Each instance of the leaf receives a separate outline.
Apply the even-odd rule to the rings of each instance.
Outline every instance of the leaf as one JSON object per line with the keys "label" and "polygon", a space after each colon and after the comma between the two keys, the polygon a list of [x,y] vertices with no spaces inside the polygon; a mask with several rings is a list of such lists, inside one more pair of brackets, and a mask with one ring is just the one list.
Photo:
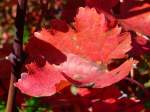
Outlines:
{"label": "leaf", "polygon": [[89,61],[72,54],[68,54],[67,57],[67,61],[55,67],[57,68],[64,73],[64,76],[71,82],[76,85],[83,87],[87,87],[91,86],[95,88],[103,88],[111,85],[117,82],[118,82],[127,76],[132,68],[133,64],[134,64],[138,63],[136,61],[132,59],[128,60],[121,65],[117,68],[110,71],[108,71],[106,67],[103,65],[101,65],[95,64]]}
{"label": "leaf", "polygon": [[95,9],[102,10],[109,11],[115,6],[116,6],[119,1],[120,0],[85,0],[86,5],[92,7],[97,8]]}
{"label": "leaf", "polygon": [[140,2],[142,1],[132,0],[127,0],[121,4],[121,12],[120,17],[122,18],[121,21],[122,25],[126,28],[134,31],[139,32],[146,35],[150,35],[150,12],[149,8],[150,10],[150,5],[149,1],[144,1]]}
{"label": "leaf", "polygon": [[[105,63],[109,63],[113,57],[113,59],[122,58],[126,56],[125,52],[126,54],[131,48],[131,39],[130,34],[126,33],[122,34],[120,34],[121,30],[122,29],[117,27],[110,30],[107,26],[107,21],[103,13],[99,14],[98,14],[94,8],[87,8],[80,7],[77,15],[75,18],[75,26],[76,30],[75,30],[71,28],[68,29],[68,32],[63,32],[55,30],[49,31],[44,29],[43,28],[41,32],[35,32],[34,35],[39,39],[54,46],[55,47],[59,50],[63,52],[69,53],[73,53],[82,57],[85,57],[93,61],[100,61]],[[113,44],[107,44],[111,42],[108,40],[112,40]],[[116,49],[114,52],[111,50]],[[107,54],[112,54],[112,56],[111,56]]]}
{"label": "leaf", "polygon": [[[24,93],[34,96],[50,96],[61,90],[65,87],[69,85],[63,81],[69,80],[73,84],[83,87],[87,87],[102,88],[109,86],[121,80],[128,75],[129,71],[132,69],[132,65],[136,63],[135,60],[131,59],[128,60],[119,67],[111,71],[107,70],[107,66],[111,61],[113,59],[123,58],[126,57],[126,53],[131,49],[131,38],[129,32],[121,33],[121,28],[117,27],[109,29],[107,25],[107,21],[103,13],[99,14],[94,8],[85,8],[81,7],[75,19],[74,28],[67,26],[65,22],[57,21],[62,24],[59,28],[56,24],[57,20],[53,21],[56,27],[52,25],[54,28],[49,30],[43,29],[39,32],[35,32],[34,34],[36,38],[31,38],[25,50],[29,53],[29,59],[33,55],[36,57],[40,56],[47,60],[46,64],[42,67],[37,66],[36,64],[32,63],[27,66],[28,73],[23,73],[21,79],[15,85]],[[62,25],[66,26],[64,32],[62,29]]]}
{"label": "leaf", "polygon": [[[117,101],[117,97],[118,98],[122,95],[119,89],[115,86],[110,86],[106,88],[100,88],[102,89],[98,88],[77,88],[77,92],[80,96],[87,97],[93,97],[91,98],[96,99],[105,100],[111,98],[115,98]],[[111,91],[112,94],[110,94]]]}
{"label": "leaf", "polygon": [[[29,62],[32,62],[35,58],[40,57],[42,57],[46,59],[49,63],[54,64],[59,64],[65,61],[66,60],[66,56],[59,50],[57,49],[53,46],[45,42],[33,37],[33,38],[30,39],[26,47],[26,51],[29,55],[27,59],[32,60]],[[34,59],[31,58],[33,57]]]}
{"label": "leaf", "polygon": [[150,43],[149,45],[150,41],[149,43],[149,38],[147,38],[143,36],[138,36],[134,37],[132,41],[132,45],[133,47],[131,51],[129,52],[131,56],[138,57],[145,54],[150,52]]}
{"label": "leaf", "polygon": [[[87,33],[92,33],[92,30],[94,34],[95,33],[102,31],[106,31],[107,28],[108,30],[107,23],[106,19],[103,13],[98,14],[95,8],[91,8],[85,7],[86,8],[80,7],[78,12],[75,18],[75,27],[78,32],[84,32],[84,33],[88,31],[91,31]],[[95,35],[91,35],[89,36],[93,36]]]}
{"label": "leaf", "polygon": [[102,65],[99,65],[93,62],[82,58],[76,55],[72,54],[66,54],[67,58],[67,59],[64,63],[60,63],[62,64],[56,66],[56,65],[54,66],[58,69],[59,69],[60,72],[63,72],[74,79],[80,80],[85,79],[90,76],[92,75],[94,78],[94,75],[98,75],[97,74],[106,72],[107,70],[106,66]]}
{"label": "leaf", "polygon": [[133,111],[138,112],[142,112],[140,111],[145,110],[144,107],[144,105],[143,104],[139,102],[135,102],[130,99],[126,98],[120,99],[122,100],[117,99],[117,100],[113,98],[109,99],[108,99],[104,101],[99,102],[95,102],[93,105],[93,112],[105,111],[108,112],[116,112],[122,110],[126,112],[135,112]]}
{"label": "leaf", "polygon": [[[57,85],[62,81],[66,81],[66,79],[62,76],[60,72],[59,72],[52,66],[51,66],[47,61],[44,67],[39,67],[34,63],[30,63],[32,64],[27,65],[28,72],[26,73],[22,73],[21,75],[21,79],[17,80],[19,81],[15,83],[15,86],[19,88],[22,92],[23,93],[27,94],[31,96],[37,96],[35,97],[46,96],[50,96],[56,93],[57,89],[56,88],[56,83]],[[61,89],[63,89],[62,87]]]}
{"label": "leaf", "polygon": [[103,74],[104,75],[96,79],[95,83],[96,83],[95,87],[96,86],[101,88],[106,87],[118,82],[123,79],[128,75],[130,71],[133,67],[136,63],[137,65],[137,61],[133,60],[134,59],[130,59],[126,61],[121,65],[117,68],[112,70],[107,73]]}
{"label": "leaf", "polygon": [[107,63],[112,59],[119,59],[124,58],[126,53],[132,48],[131,43],[131,37],[129,33],[125,33],[121,35],[119,35],[116,37],[114,37],[114,35],[111,36],[106,39],[104,43],[100,52],[100,57],[103,62]]}

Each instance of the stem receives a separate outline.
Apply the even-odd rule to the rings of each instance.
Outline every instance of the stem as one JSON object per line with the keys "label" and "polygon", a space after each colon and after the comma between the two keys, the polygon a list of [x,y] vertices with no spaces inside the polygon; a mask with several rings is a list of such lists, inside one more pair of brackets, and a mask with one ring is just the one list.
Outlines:
{"label": "stem", "polygon": [[13,45],[13,49],[12,53],[9,57],[9,58],[11,62],[13,67],[11,76],[10,80],[10,84],[9,89],[7,103],[6,108],[6,112],[17,112],[17,109],[15,104],[16,102],[16,89],[13,84],[15,83],[13,82],[17,82],[16,81],[20,76],[22,66],[23,62],[23,34],[25,21],[25,17],[27,2],[27,0],[18,0],[17,9],[17,13],[15,21],[16,31],[16,37],[14,39]]}
{"label": "stem", "polygon": [[138,86],[144,91],[145,95],[145,96],[149,97],[149,92],[145,89],[144,85],[143,85],[139,82],[131,78],[127,77],[125,79],[132,83],[136,84]]}
{"label": "stem", "polygon": [[12,74],[11,75],[10,81],[9,90],[7,102],[6,108],[6,112],[17,112],[17,110],[15,104],[15,102],[16,90],[14,86],[15,85],[13,85],[16,80],[15,76]]}

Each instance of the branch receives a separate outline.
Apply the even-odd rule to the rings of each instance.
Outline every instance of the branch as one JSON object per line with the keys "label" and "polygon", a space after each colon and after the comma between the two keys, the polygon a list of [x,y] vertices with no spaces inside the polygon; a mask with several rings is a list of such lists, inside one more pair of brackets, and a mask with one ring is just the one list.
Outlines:
{"label": "branch", "polygon": [[16,33],[16,37],[14,39],[13,46],[13,50],[10,56],[9,57],[9,58],[11,62],[13,67],[10,80],[10,84],[9,88],[8,97],[7,101],[6,112],[17,112],[17,109],[15,104],[16,102],[15,103],[16,97],[15,99],[16,95],[16,89],[13,84],[15,83],[13,82],[17,82],[16,81],[20,76],[22,66],[23,62],[23,51],[22,47],[23,43],[23,35],[25,20],[26,8],[27,4],[27,0],[18,0],[17,9],[17,13],[15,21]]}
{"label": "branch", "polygon": [[149,92],[145,89],[144,85],[143,85],[139,82],[131,78],[127,77],[124,79],[127,80],[130,82],[135,84],[141,88],[144,92],[146,97],[149,97]]}

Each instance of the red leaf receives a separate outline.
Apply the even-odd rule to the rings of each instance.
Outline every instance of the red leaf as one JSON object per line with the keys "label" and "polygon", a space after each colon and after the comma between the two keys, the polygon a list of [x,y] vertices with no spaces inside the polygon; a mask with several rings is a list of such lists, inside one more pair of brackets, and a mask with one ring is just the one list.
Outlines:
{"label": "red leaf", "polygon": [[118,82],[127,76],[132,68],[134,67],[132,66],[138,62],[132,59],[130,59],[128,60],[121,65],[117,68],[112,70],[112,71],[107,72],[109,73],[102,74],[104,75],[100,77],[95,80],[96,85],[94,85],[101,88],[112,85],[113,84]]}
{"label": "red leaf", "polygon": [[[131,45],[131,38],[129,33],[125,33],[121,35],[116,36],[118,35],[113,35],[107,38],[104,43],[100,52],[100,56],[101,60],[105,63],[108,63],[111,59],[115,59],[118,58],[116,59],[124,58],[126,53],[127,52],[132,48]],[[119,29],[114,29],[117,30]]]}
{"label": "red leaf", "polygon": [[[78,88],[77,92],[78,92],[79,95],[87,98],[88,97],[89,98],[102,100],[106,100],[112,98],[116,99],[117,101],[117,97],[118,98],[122,95],[120,91],[117,87],[113,86],[110,86],[106,88],[100,88],[102,89],[98,88]],[[111,91],[111,95],[110,93]]]}
{"label": "red leaf", "polygon": [[45,42],[33,37],[34,38],[31,38],[27,46],[26,47],[26,51],[29,55],[29,57],[28,59],[30,60],[29,58],[34,57],[34,59],[29,62],[32,62],[35,58],[36,57],[40,57],[38,56],[42,57],[41,56],[45,58],[49,63],[54,64],[59,64],[65,61],[66,59],[66,57],[62,52],[51,45]]}
{"label": "red leaf", "polygon": [[[136,63],[133,59],[128,60],[119,67],[111,71],[108,71],[106,65],[113,59],[123,58],[127,55],[125,53],[131,49],[131,38],[129,33],[120,34],[121,28],[115,27],[117,28],[109,29],[107,26],[107,21],[105,18],[104,14],[98,14],[94,8],[90,9],[91,8],[83,8],[81,7],[75,19],[75,29],[69,27],[67,32],[62,31],[62,27],[52,27],[55,28],[48,31],[44,29],[40,32],[35,32],[35,36],[39,39],[32,38],[27,46],[27,50],[30,55],[38,55],[43,57],[47,60],[46,65],[42,67],[38,67],[36,64],[32,64],[28,65],[28,73],[24,73],[21,79],[16,84],[17,87],[20,88],[23,93],[34,96],[49,96],[54,94],[58,91],[62,89],[66,86],[69,84],[62,83],[66,78],[71,82],[80,86],[92,86],[95,88],[102,88],[113,84],[121,80],[128,75],[129,71],[132,69],[132,65]],[[51,65],[48,62],[54,65],[55,68]],[[42,40],[41,43],[38,39]],[[64,25],[64,21],[62,24]]]}
{"label": "red leaf", "polygon": [[[56,88],[56,84],[58,87],[58,84],[62,81],[66,81],[66,79],[62,76],[60,72],[57,71],[54,67],[47,63],[46,63],[44,67],[39,67],[34,63],[30,63],[32,64],[27,65],[28,72],[26,73],[22,73],[21,76],[21,80],[20,78],[16,84],[15,82],[15,86],[19,88],[22,92],[31,96],[37,96],[35,97],[44,96],[50,96],[56,93],[57,89]],[[61,88],[62,90],[65,86],[62,88]]]}
{"label": "red leaf", "polygon": [[[115,99],[111,98],[113,99],[109,99],[101,102],[102,101],[96,102],[93,104],[93,111],[91,112],[98,112],[102,111],[103,112],[103,111],[110,112],[117,112],[121,111],[128,112],[135,112],[133,111],[137,112],[141,112],[143,110],[147,110],[145,109],[144,109],[144,105],[142,103],[138,102],[138,103],[126,98],[124,98],[120,100],[118,98],[115,102]],[[112,103],[109,102],[112,100]]]}
{"label": "red leaf", "polygon": [[[98,14],[94,8],[83,8],[81,7],[75,19],[75,25],[76,31],[73,29],[69,28],[68,32],[62,32],[54,30],[55,31],[48,32],[48,31],[44,29],[40,32],[35,32],[35,36],[39,39],[44,41],[52,45],[61,51],[69,53],[73,53],[87,58],[91,60],[97,61],[101,61],[105,63],[109,63],[111,59],[122,58],[126,56],[125,53],[129,51],[131,48],[130,43],[131,45],[131,42],[130,35],[125,33],[120,35],[121,29],[117,27],[113,29],[109,30],[108,29],[107,25],[107,21],[105,18],[104,14]],[[110,44],[110,39],[111,41],[114,44]],[[111,51],[114,50],[115,48],[115,51]]]}
{"label": "red leaf", "polygon": [[121,21],[124,26],[128,29],[133,30],[137,32],[139,32],[146,35],[150,35],[150,12],[149,8],[150,10],[150,5],[149,1],[143,1],[143,2],[135,0],[126,0],[126,1],[122,3],[121,8],[121,16],[123,19]]}
{"label": "red leaf", "polygon": [[106,66],[102,65],[99,65],[93,62],[82,58],[76,55],[72,54],[66,54],[67,58],[67,60],[63,63],[59,64],[61,65],[55,66],[55,67],[60,70],[60,71],[65,73],[67,75],[71,77],[71,78],[77,80],[75,79],[83,80],[92,75],[94,78],[94,75],[105,73],[107,70]]}
{"label": "red leaf", "polygon": [[118,5],[116,4],[120,1],[118,0],[85,0],[86,4],[87,5],[91,7],[93,7],[99,10],[104,9],[102,10],[109,11],[116,5]]}
{"label": "red leaf", "polygon": [[127,76],[132,68],[133,64],[137,64],[135,63],[137,62],[132,59],[128,60],[121,65],[117,68],[111,71],[107,71],[107,70],[104,65],[101,65],[95,64],[89,61],[72,54],[68,54],[67,57],[67,61],[63,63],[56,67],[63,72],[65,77],[71,82],[79,86],[87,87],[89,86],[93,86],[93,84],[95,88],[101,88],[109,86],[121,80]]}
{"label": "red leaf", "polygon": [[[97,12],[94,8],[90,8],[86,7],[85,8],[81,7],[80,6],[79,11],[76,16],[75,19],[75,26],[78,32],[82,32],[86,33],[84,32],[88,33],[88,34],[93,32],[94,33],[105,31],[107,28],[108,30],[107,23],[106,19],[103,13],[99,14]],[[92,35],[93,37],[95,36],[93,35]],[[89,31],[91,32],[86,32]]]}
{"label": "red leaf", "polygon": [[133,38],[132,45],[133,47],[131,51],[130,52],[131,55],[135,57],[138,57],[146,53],[149,53],[150,51],[150,43],[149,39],[142,36],[137,36]]}

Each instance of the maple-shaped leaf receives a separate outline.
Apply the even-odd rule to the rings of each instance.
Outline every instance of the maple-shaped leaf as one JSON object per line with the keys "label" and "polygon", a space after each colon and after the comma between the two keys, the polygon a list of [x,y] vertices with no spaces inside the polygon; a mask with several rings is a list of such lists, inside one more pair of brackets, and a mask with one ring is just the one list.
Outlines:
{"label": "maple-shaped leaf", "polygon": [[[74,28],[70,27],[63,22],[67,30],[63,31],[61,27],[55,27],[49,30],[43,29],[39,32],[35,32],[34,34],[36,38],[31,38],[29,43],[26,49],[30,56],[35,55],[44,57],[47,61],[44,67],[39,67],[35,64],[28,65],[28,73],[23,73],[22,79],[19,80],[16,84],[17,87],[21,89],[21,91],[27,94],[34,96],[49,96],[54,94],[65,86],[67,86],[63,81],[68,80],[72,83],[81,86],[87,87],[92,86],[95,88],[102,88],[113,84],[121,80],[128,75],[129,71],[132,69],[132,65],[136,63],[133,59],[130,59],[125,62],[119,67],[113,70],[109,71],[107,68],[107,64],[109,64],[112,59],[124,58],[127,52],[132,48],[130,44],[131,44],[131,38],[129,33],[121,33],[121,28],[117,27],[109,29],[107,25],[107,21],[103,13],[99,14],[94,8],[90,8],[86,7],[86,8],[81,7],[75,19]],[[53,22],[56,23],[56,21]]]}
{"label": "maple-shaped leaf", "polygon": [[[41,67],[39,67],[34,63],[32,63],[26,66],[28,70],[28,72],[26,73],[22,73],[21,75],[21,79],[17,80],[19,81],[15,83],[15,86],[19,88],[21,91],[21,92],[29,95],[32,96],[40,97],[41,96],[50,96],[56,93],[57,91],[57,87],[60,85],[58,84],[63,82],[61,81],[67,82],[65,78],[61,75],[61,73],[57,71],[54,67],[47,62],[46,62],[45,66]],[[69,86],[66,84],[66,86],[63,86],[61,89],[66,88],[64,87]],[[60,89],[60,87],[58,88]]]}
{"label": "maple-shaped leaf", "polygon": [[109,86],[117,82],[118,82],[128,75],[133,66],[133,65],[137,63],[135,60],[131,59],[128,60],[121,65],[117,68],[110,71],[109,71],[105,65],[93,63],[88,60],[79,57],[79,56],[71,54],[67,54],[67,60],[63,63],[55,67],[57,68],[64,73],[64,76],[71,82],[79,86],[86,87],[91,86],[97,88],[101,88]]}
{"label": "maple-shaped leaf", "polygon": [[150,5],[149,1],[145,0],[144,1],[130,0],[126,0],[121,4],[120,8],[121,6],[120,17],[123,19],[120,19],[121,24],[126,28],[130,30],[132,30],[138,32],[139,32],[146,35],[150,35],[150,26],[149,28],[150,24]]}
{"label": "maple-shaped leaf", "polygon": [[[122,58],[126,56],[125,52],[127,52],[132,48],[130,44],[131,44],[131,39],[130,34],[126,33],[122,34],[120,34],[121,30],[122,29],[118,27],[111,29],[109,29],[107,25],[107,21],[103,13],[99,14],[97,12],[94,8],[90,8],[86,7],[87,8],[80,7],[77,15],[75,18],[75,30],[71,28],[68,29],[68,32],[63,32],[55,30],[51,31],[46,30],[44,29],[43,28],[41,32],[35,32],[35,37],[48,43],[52,45],[61,51],[68,53],[73,53],[89,59],[95,61],[100,61],[105,63],[109,63],[112,59]],[[109,44],[112,43],[114,44]]]}

